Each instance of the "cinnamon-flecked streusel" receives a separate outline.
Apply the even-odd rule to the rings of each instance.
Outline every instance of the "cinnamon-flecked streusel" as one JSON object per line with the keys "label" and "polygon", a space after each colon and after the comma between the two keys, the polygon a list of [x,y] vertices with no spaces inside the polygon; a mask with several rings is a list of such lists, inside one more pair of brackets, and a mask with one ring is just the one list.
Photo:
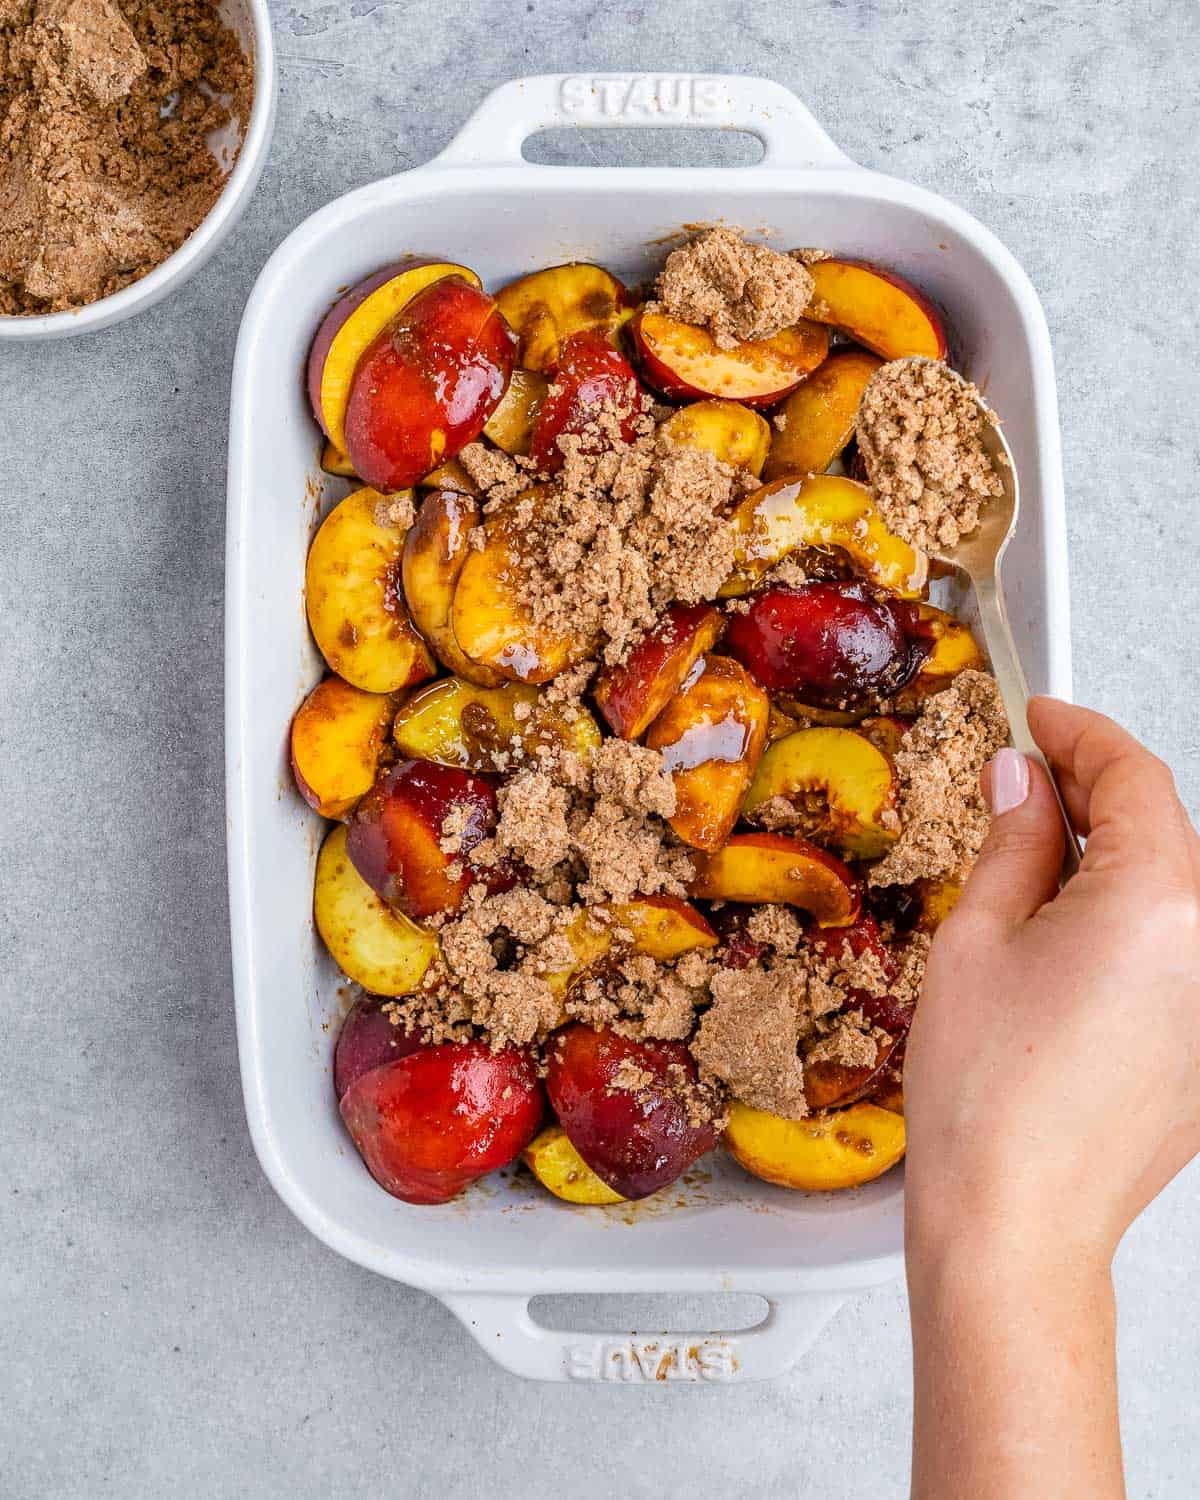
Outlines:
{"label": "cinnamon-flecked streusel", "polygon": [[657,304],[670,318],[707,328],[719,348],[732,348],[741,341],[765,339],[797,323],[803,316],[813,294],[813,279],[800,259],[745,240],[735,229],[714,226],[670,253],[656,283]]}

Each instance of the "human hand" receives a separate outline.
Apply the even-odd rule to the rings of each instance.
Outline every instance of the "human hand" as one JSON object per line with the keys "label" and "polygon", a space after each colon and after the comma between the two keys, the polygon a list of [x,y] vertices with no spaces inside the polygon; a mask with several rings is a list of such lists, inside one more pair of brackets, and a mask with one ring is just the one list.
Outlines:
{"label": "human hand", "polygon": [[904,1070],[908,1147],[906,1174],[910,1250],[965,1231],[1033,1249],[1040,1236],[1052,1236],[1059,1255],[1108,1260],[1128,1224],[1200,1148],[1200,843],[1176,795],[1170,771],[1119,726],[1098,714],[1046,698],[1030,703],[1030,728],[1057,775],[1071,819],[1088,840],[1081,871],[1058,893],[1064,834],[1045,773],[1012,750],[1003,751],[985,771],[984,790],[997,819],[957,908],[936,934]]}

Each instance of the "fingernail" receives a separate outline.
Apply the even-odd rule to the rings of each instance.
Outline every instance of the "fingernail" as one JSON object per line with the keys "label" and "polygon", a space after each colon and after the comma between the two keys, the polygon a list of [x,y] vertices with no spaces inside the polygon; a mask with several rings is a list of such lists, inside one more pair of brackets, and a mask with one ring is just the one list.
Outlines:
{"label": "fingernail", "polygon": [[997,752],[989,763],[986,784],[986,795],[992,814],[998,816],[1017,808],[1026,800],[1029,790],[1029,765],[1024,755],[1012,748],[1004,748]]}

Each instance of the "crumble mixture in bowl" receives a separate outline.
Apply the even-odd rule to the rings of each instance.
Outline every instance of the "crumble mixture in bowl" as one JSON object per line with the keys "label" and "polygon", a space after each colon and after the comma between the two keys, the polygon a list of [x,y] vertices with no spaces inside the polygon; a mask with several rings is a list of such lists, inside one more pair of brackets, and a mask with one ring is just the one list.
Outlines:
{"label": "crumble mixture in bowl", "polygon": [[[261,0],[232,7],[236,30],[214,0],[0,0],[0,337],[50,336],[100,326],[151,302],[201,263],[249,196],[265,153],[274,91],[268,23]],[[192,255],[175,259],[170,277],[152,274],[191,240]]]}
{"label": "crumble mixture in bowl", "polygon": [[472,271],[451,261],[393,264],[341,298],[315,335],[307,375],[328,469],[360,484],[328,514],[312,543],[305,582],[310,627],[330,670],[295,715],[290,752],[300,793],[333,823],[317,860],[315,923],[336,963],[362,990],[338,1037],[334,1073],[343,1121],[379,1185],[412,1203],[443,1202],[520,1155],[549,1192],[581,1205],[644,1197],[666,1186],[720,1141],[754,1175],[801,1190],[854,1186],[882,1174],[904,1155],[902,1060],[932,932],[952,906],[987,831],[978,772],[1008,736],[999,694],[967,625],[928,602],[926,543],[972,529],[989,495],[978,432],[946,367],[942,321],[920,292],[885,270],[810,250],[784,256],[719,227],[669,254],[651,299],[637,307],[612,273],[594,265],[549,266],[488,295]]}

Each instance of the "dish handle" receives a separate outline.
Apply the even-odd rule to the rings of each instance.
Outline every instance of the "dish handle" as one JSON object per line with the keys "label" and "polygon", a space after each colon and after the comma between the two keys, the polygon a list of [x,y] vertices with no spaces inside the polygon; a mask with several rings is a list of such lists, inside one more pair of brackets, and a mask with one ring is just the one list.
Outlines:
{"label": "dish handle", "polygon": [[527,1293],[467,1293],[443,1295],[442,1299],[489,1356],[511,1373],[525,1378],[554,1381],[708,1385],[774,1378],[794,1367],[846,1299],[845,1293],[797,1293],[768,1301],[767,1315],[757,1326],[735,1332],[610,1333],[556,1330],[537,1323],[530,1313]]}
{"label": "dish handle", "polygon": [[475,110],[455,138],[429,165],[479,167],[516,166],[536,170],[558,170],[532,167],[521,154],[524,141],[540,130],[557,127],[734,129],[754,134],[763,145],[763,158],[752,169],[852,168],[855,164],[835,145],[803,103],[790,91],[774,81],[750,76],[676,73],[630,74],[547,74],[513,80],[492,91]]}

